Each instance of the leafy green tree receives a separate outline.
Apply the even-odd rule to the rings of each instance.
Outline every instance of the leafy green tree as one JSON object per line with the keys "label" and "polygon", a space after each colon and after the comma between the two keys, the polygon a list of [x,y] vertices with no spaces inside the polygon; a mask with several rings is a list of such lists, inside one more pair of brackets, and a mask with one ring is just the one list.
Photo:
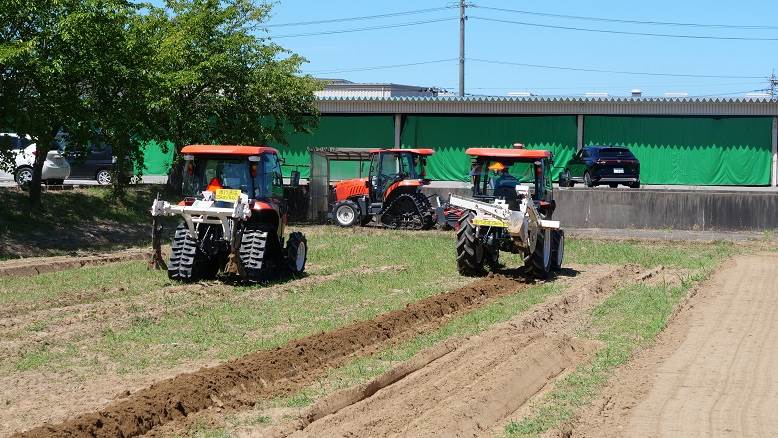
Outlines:
{"label": "leafy green tree", "polygon": [[33,178],[30,190],[31,203],[35,207],[40,206],[40,190],[41,172],[47,153],[54,145],[55,134],[65,127],[79,137],[86,130],[87,110],[81,95],[85,85],[82,78],[89,65],[84,58],[84,49],[78,46],[79,35],[88,34],[90,30],[84,18],[90,13],[91,2],[34,0],[3,0],[0,4],[0,69],[2,76],[0,83],[0,126],[23,135],[29,135],[37,142],[37,152],[33,168]]}
{"label": "leafy green tree", "polygon": [[163,9],[156,11],[160,27],[156,64],[160,77],[158,99],[154,105],[154,114],[159,126],[164,127],[164,138],[171,140],[178,149],[188,144],[201,143],[228,144],[262,144],[270,142],[287,143],[284,134],[290,130],[304,131],[316,125],[318,115],[313,92],[321,87],[320,83],[311,77],[298,74],[303,58],[258,35],[270,9],[268,4],[257,5],[249,0],[168,0]]}

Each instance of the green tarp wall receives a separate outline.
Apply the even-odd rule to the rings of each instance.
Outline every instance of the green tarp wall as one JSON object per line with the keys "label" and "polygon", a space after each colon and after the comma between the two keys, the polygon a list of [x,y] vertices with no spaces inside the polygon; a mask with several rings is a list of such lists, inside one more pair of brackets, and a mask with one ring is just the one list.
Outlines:
{"label": "green tarp wall", "polygon": [[172,165],[175,149],[171,142],[167,142],[167,152],[163,151],[161,144],[166,142],[148,141],[144,146],[144,161],[145,169],[143,173],[145,175],[167,175]]}
{"label": "green tarp wall", "polygon": [[[555,166],[561,166],[568,161],[575,151],[577,129],[575,116],[407,116],[404,121],[401,140],[403,147],[427,147],[435,149],[436,153],[428,161],[427,171],[429,179],[469,181],[470,158],[463,152],[469,147],[511,147],[515,143],[522,143],[529,149],[548,149],[554,153]],[[554,168],[555,180],[562,168]]]}
{"label": "green tarp wall", "polygon": [[732,185],[769,185],[771,168],[771,117],[740,118],[678,117],[642,117],[586,116],[584,124],[584,138],[586,144],[599,145],[617,145],[629,147],[641,163],[641,182],[647,184]]}
{"label": "green tarp wall", "polygon": [[[309,178],[310,157],[307,151],[308,147],[360,147],[369,148],[392,147],[394,143],[394,115],[359,115],[355,116],[347,115],[330,116],[326,115],[320,117],[318,126],[310,134],[290,132],[287,136],[288,146],[273,144],[279,151],[284,160],[283,172],[285,176],[289,176],[290,172],[296,169],[300,171],[302,178]],[[353,178],[359,174],[359,162],[331,162],[331,179]]]}

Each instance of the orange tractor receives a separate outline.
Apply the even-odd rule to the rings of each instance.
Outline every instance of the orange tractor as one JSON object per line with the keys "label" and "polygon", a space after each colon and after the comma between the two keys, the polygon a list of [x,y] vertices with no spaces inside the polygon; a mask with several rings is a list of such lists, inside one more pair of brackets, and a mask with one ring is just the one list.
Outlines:
{"label": "orange tractor", "polygon": [[262,146],[230,146],[190,145],[181,149],[184,158],[183,187],[184,199],[175,205],[159,199],[154,201],[151,210],[153,220],[152,239],[154,250],[153,265],[158,268],[166,266],[161,257],[161,226],[159,220],[160,216],[180,216],[182,220],[176,229],[167,270],[170,279],[188,282],[213,278],[220,272],[233,275],[250,282],[266,281],[279,272],[301,274],[306,266],[307,242],[303,233],[292,232],[285,243],[284,235],[288,213],[279,158],[276,149]]}
{"label": "orange tractor", "polygon": [[368,177],[341,181],[333,185],[333,202],[330,209],[329,218],[342,227],[348,227],[356,225],[366,225],[374,220],[385,227],[419,230],[432,228],[435,224],[432,207],[428,198],[421,192],[421,188],[430,183],[425,177],[426,158],[435,153],[433,149],[377,149],[371,151],[371,163]]}

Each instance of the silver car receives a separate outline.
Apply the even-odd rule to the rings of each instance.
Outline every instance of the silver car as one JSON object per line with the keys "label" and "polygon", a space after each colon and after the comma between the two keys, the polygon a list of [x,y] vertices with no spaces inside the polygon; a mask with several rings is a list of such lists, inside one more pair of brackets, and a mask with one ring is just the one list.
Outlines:
{"label": "silver car", "polygon": [[[15,156],[14,178],[16,182],[20,187],[24,188],[28,186],[32,180],[34,162],[37,152],[37,147],[33,140],[28,136],[21,137],[13,133],[0,133],[0,143],[10,142],[12,152]],[[41,180],[46,184],[58,185],[63,183],[65,179],[69,177],[71,169],[68,163],[58,150],[49,150],[47,154],[42,170]]]}

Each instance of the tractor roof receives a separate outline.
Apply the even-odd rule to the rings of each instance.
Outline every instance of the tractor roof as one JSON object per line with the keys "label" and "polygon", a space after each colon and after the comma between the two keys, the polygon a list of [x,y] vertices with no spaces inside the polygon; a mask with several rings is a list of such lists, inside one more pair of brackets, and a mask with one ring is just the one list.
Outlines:
{"label": "tractor roof", "polygon": [[265,154],[278,154],[277,150],[273,148],[265,146],[252,146],[230,145],[190,145],[184,147],[180,153],[196,155],[224,155],[247,156],[251,156]]}
{"label": "tractor roof", "polygon": [[478,157],[517,159],[526,159],[531,160],[551,157],[551,152],[546,150],[511,149],[501,148],[469,148],[465,151],[467,155]]}
{"label": "tractor roof", "polygon": [[429,148],[411,149],[406,149],[394,148],[392,149],[374,149],[369,152],[374,153],[382,152],[403,153],[410,153],[419,155],[428,156],[432,155],[436,152],[434,150]]}

